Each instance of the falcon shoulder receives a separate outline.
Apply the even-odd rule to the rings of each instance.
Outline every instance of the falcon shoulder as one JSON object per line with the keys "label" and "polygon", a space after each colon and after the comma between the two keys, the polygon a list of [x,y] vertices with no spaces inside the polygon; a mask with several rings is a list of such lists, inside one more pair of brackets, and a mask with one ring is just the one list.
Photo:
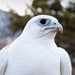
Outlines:
{"label": "falcon shoulder", "polygon": [[71,62],[70,58],[68,54],[63,48],[59,48],[60,50],[60,69],[61,75],[72,75],[72,69]]}

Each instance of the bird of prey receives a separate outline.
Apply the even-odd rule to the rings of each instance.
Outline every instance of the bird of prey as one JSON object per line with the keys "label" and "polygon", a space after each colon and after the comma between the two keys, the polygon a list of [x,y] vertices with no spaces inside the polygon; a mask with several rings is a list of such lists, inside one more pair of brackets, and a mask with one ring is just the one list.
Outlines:
{"label": "bird of prey", "polygon": [[61,34],[63,32],[63,28],[56,18],[53,17],[48,15],[39,15],[37,16],[36,16],[29,20],[21,35],[13,42],[9,45],[3,48],[0,52],[0,75],[70,75],[72,74],[72,70],[70,58],[67,52],[62,48],[57,46],[55,42],[55,37],[58,31],[59,32],[60,30]]}

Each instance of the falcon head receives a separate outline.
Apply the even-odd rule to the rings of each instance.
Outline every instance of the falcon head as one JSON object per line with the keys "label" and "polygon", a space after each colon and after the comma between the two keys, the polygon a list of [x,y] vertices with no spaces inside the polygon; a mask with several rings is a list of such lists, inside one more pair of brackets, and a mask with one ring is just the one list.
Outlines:
{"label": "falcon head", "polygon": [[27,34],[24,36],[33,37],[42,37],[46,36],[50,37],[53,36],[54,37],[55,36],[57,32],[61,32],[62,33],[63,32],[63,28],[56,18],[52,17],[53,16],[43,15],[38,15],[40,16],[36,16],[29,20],[23,32],[23,34]]}

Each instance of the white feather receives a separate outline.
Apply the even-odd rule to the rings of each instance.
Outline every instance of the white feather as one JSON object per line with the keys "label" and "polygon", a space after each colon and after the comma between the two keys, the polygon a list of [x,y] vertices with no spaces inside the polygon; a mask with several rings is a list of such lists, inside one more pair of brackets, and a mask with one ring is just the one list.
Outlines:
{"label": "white feather", "polygon": [[[62,27],[59,23],[57,19],[51,16],[45,15],[41,15],[39,16],[33,17],[27,24],[23,32],[13,43],[9,45],[7,49],[4,48],[5,50],[1,50],[0,55],[1,55],[0,59],[4,60],[3,64],[1,61],[0,63],[1,67],[0,65],[0,75],[71,75],[71,62],[70,62],[68,54],[62,49],[58,47],[57,46],[55,43],[54,39],[57,32],[56,33],[55,29],[50,29],[54,27],[53,26],[56,28],[57,26],[61,28],[62,30],[61,26]],[[40,19],[43,19],[41,18],[47,19],[51,21],[48,25],[44,26],[42,26],[36,22]],[[47,30],[43,30],[48,27],[52,27],[51,28]],[[55,22],[58,25],[54,25]],[[1,52],[3,51],[3,53]]]}

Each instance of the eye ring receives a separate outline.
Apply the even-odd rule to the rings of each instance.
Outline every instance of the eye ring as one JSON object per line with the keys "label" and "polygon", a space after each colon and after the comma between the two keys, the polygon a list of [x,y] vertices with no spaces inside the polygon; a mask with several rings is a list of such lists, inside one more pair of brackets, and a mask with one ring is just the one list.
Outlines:
{"label": "eye ring", "polygon": [[50,22],[50,20],[48,19],[43,19],[45,18],[38,20],[38,23],[43,26],[45,26],[49,24]]}

